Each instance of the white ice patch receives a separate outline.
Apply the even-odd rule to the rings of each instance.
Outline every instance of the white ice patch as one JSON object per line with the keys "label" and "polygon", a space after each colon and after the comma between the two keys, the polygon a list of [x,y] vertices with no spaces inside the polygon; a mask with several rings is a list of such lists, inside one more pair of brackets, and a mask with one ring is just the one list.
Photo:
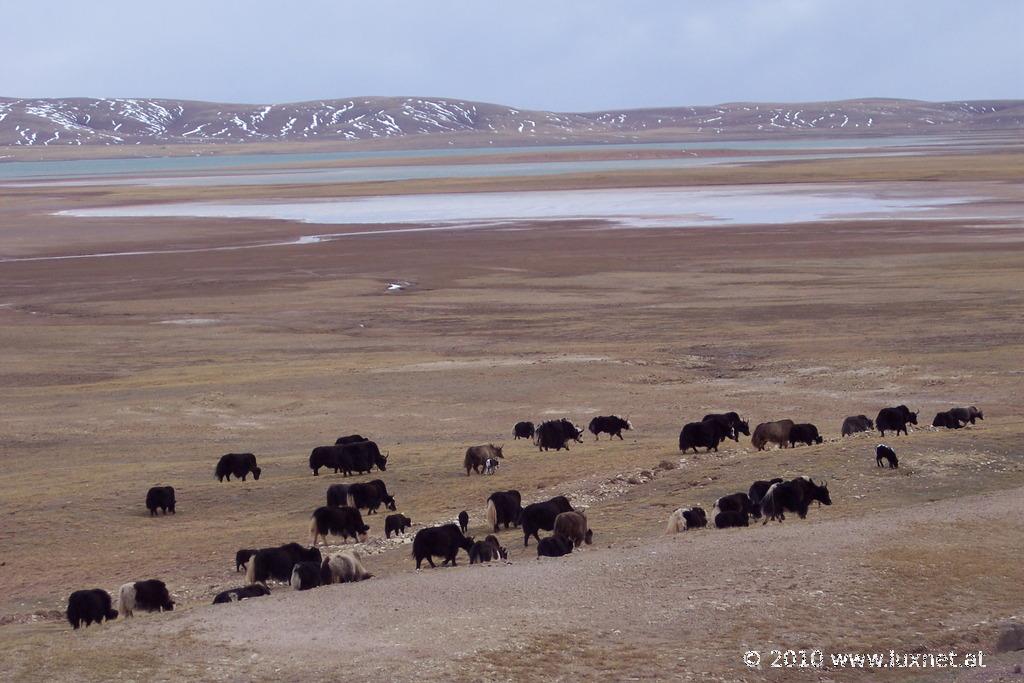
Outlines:
{"label": "white ice patch", "polygon": [[[774,188],[717,189],[680,188],[509,192],[362,197],[285,203],[189,203],[95,208],[63,211],[57,215],[81,217],[174,217],[288,220],[314,224],[391,225],[420,224],[412,230],[461,229],[484,227],[510,227],[509,222],[602,220],[620,228],[662,228],[801,223],[834,220],[889,218],[917,218],[924,213],[972,200],[968,197],[881,197],[869,189],[835,189],[801,188],[783,193]],[[336,238],[354,234],[377,234],[385,231],[362,231],[358,233],[327,233],[314,236],[320,239]]]}
{"label": "white ice patch", "polygon": [[157,324],[188,325],[205,325],[214,324],[220,322],[220,319],[212,318],[184,318],[180,319],[172,319],[159,321]]}

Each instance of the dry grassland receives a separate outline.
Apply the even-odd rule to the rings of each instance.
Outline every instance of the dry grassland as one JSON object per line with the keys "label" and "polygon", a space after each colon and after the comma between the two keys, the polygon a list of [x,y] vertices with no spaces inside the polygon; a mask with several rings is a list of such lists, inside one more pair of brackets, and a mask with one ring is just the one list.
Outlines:
{"label": "dry grassland", "polygon": [[[3,351],[0,439],[0,671],[13,680],[554,680],[906,680],[905,672],[748,670],[739,659],[745,649],[991,650],[997,621],[1024,617],[1022,399],[1024,244],[1020,223],[965,219],[674,230],[611,230],[583,221],[536,230],[384,235],[304,247],[71,261],[0,263],[0,347]],[[483,503],[490,491],[517,487],[528,501],[563,493],[587,506],[596,544],[561,560],[537,561],[517,531],[502,532],[512,563],[414,572],[408,544],[373,542],[365,549],[374,580],[296,594],[281,586],[265,599],[211,608],[212,594],[242,582],[232,569],[235,549],[308,540],[309,514],[340,475],[312,477],[305,463],[311,448],[350,431],[373,436],[391,456],[383,478],[417,528],[469,510],[473,535],[482,536]],[[76,233],[44,212],[74,206],[183,198],[160,188],[26,189],[0,198],[5,246],[30,255],[106,246],[218,244],[242,233],[267,239],[296,234],[298,227],[274,221],[82,221]],[[766,167],[560,180],[565,187],[767,182],[890,181],[967,183],[1020,213],[1022,159],[1012,154],[784,163]],[[664,537],[665,519],[678,505],[711,503],[761,477],[804,474],[828,480],[835,504],[782,524]],[[745,438],[716,454],[680,455],[675,444],[682,422],[732,408],[754,423],[785,417],[817,423],[827,440],[820,446],[756,453]],[[166,580],[181,609],[73,632],[59,614],[72,590],[152,577]],[[923,428],[887,440],[901,456],[898,472],[874,467],[875,435],[839,439],[842,417],[902,402],[921,412],[923,424],[948,406],[977,404],[986,420],[956,433]],[[612,412],[628,414],[637,427],[623,442],[587,439],[567,453],[543,453],[510,435],[515,420],[567,416],[581,422]],[[306,196],[511,188],[502,181],[339,187],[197,189],[194,197]],[[217,484],[212,469],[221,453],[252,450],[265,470],[262,480]],[[466,445],[508,443],[498,475],[466,477],[460,465]],[[142,505],[148,486],[170,483],[178,490],[178,515],[151,519]],[[993,677],[1021,660],[992,656]],[[517,179],[517,189],[550,186],[551,180]],[[414,283],[406,292],[385,292],[393,279]],[[367,517],[374,536],[382,536],[383,515]]]}

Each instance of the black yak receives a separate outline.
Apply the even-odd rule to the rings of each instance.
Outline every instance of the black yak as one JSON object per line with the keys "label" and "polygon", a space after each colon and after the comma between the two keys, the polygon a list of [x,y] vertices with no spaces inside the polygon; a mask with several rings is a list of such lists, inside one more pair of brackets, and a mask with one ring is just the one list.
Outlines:
{"label": "black yak", "polygon": [[538,533],[541,529],[549,531],[553,530],[555,518],[562,512],[574,511],[566,496],[556,496],[547,501],[530,504],[523,509],[520,517],[520,521],[524,535],[524,547],[528,546],[528,540],[531,535],[540,541]]}
{"label": "black yak", "polygon": [[419,530],[414,538],[412,555],[416,561],[416,570],[420,569],[421,563],[425,558],[432,568],[436,567],[432,558],[436,556],[445,558],[443,564],[456,566],[456,556],[459,550],[463,549],[468,553],[474,543],[473,538],[464,536],[458,526],[453,523],[435,527],[430,527]]}
{"label": "black yak", "polygon": [[159,508],[165,515],[169,512],[175,515],[175,491],[173,487],[169,486],[157,486],[149,489],[146,498],[146,506],[149,511],[151,516],[155,516]]}
{"label": "black yak", "polygon": [[508,556],[507,549],[501,546],[495,535],[487,535],[484,540],[475,542],[469,550],[470,564],[485,563],[499,559],[507,559]]}
{"label": "black yak", "polygon": [[841,429],[841,433],[844,437],[852,434],[866,431],[870,431],[874,429],[874,422],[869,418],[862,414],[855,416],[850,416],[844,419]]}
{"label": "black yak", "polygon": [[813,444],[821,444],[823,440],[819,433],[818,429],[814,424],[806,423],[793,424],[789,434],[788,440],[791,447],[795,446],[798,442],[809,446]]}
{"label": "black yak", "polygon": [[884,438],[886,431],[893,431],[897,435],[901,432],[908,435],[907,424],[918,425],[917,419],[918,413],[912,412],[904,405],[884,408],[876,415],[875,425]]}
{"label": "black yak", "polygon": [[386,538],[390,538],[391,533],[400,533],[404,535],[406,528],[411,527],[412,523],[410,518],[401,514],[391,514],[386,517],[385,522],[385,534]]}
{"label": "black yak", "polygon": [[174,602],[171,598],[164,582],[159,580],[151,579],[142,581],[127,583],[121,586],[119,593],[119,604],[121,613],[126,618],[132,617],[135,609],[148,612],[159,611],[173,611]]}
{"label": "black yak", "polygon": [[695,454],[698,447],[704,447],[708,453],[713,450],[717,452],[719,444],[723,442],[729,435],[730,429],[717,420],[686,423],[679,434],[679,450],[685,452],[692,448]]}
{"label": "black yak", "polygon": [[705,511],[701,507],[695,506],[688,508],[680,508],[674,511],[670,516],[667,524],[666,533],[677,533],[695,528],[702,528],[707,526],[707,519]]}
{"label": "black yak", "polygon": [[817,485],[809,477],[799,477],[790,481],[773,484],[762,500],[762,514],[764,518],[764,524],[771,520],[783,521],[785,511],[796,512],[801,519],[805,518],[811,502],[817,501],[825,505],[831,505],[832,503],[826,484]]}
{"label": "black yak", "polygon": [[264,583],[270,578],[285,583],[290,582],[293,567],[296,563],[305,561],[312,562],[320,562],[322,558],[320,551],[315,547],[307,548],[295,543],[290,543],[277,547],[260,549],[252,557],[247,564],[246,579],[249,584]]}
{"label": "black yak", "polygon": [[75,591],[70,595],[66,615],[71,626],[76,630],[82,625],[88,626],[94,623],[100,624],[105,620],[109,621],[118,617],[118,611],[113,609],[111,597],[106,591],[98,588]]}
{"label": "black yak", "polygon": [[883,467],[882,462],[883,459],[887,461],[889,468],[894,469],[898,468],[898,459],[894,450],[890,447],[884,444],[878,444],[875,449],[876,457],[876,466]]}
{"label": "black yak", "polygon": [[310,532],[312,537],[311,545],[316,547],[318,539],[322,538],[325,544],[327,535],[341,536],[346,542],[350,538],[360,542],[365,542],[369,529],[364,523],[361,515],[358,509],[349,506],[335,507],[322,506],[316,509],[311,518]]}
{"label": "black yak", "polygon": [[489,525],[493,527],[493,533],[499,532],[499,525],[503,525],[506,530],[510,525],[519,526],[522,511],[520,491],[514,490],[494,492],[488,497],[486,507],[486,515]]}
{"label": "black yak", "polygon": [[621,430],[630,430],[634,428],[629,420],[615,415],[609,416],[598,416],[593,418],[588,425],[588,430],[595,436],[595,440],[599,440],[599,433],[609,433],[610,439],[616,436],[623,440]]}
{"label": "black yak", "polygon": [[750,435],[748,423],[742,420],[736,412],[732,411],[727,413],[717,414],[710,414],[706,415],[702,418],[702,422],[713,421],[718,423],[726,430],[726,436],[738,442],[740,434]]}
{"label": "black yak", "polygon": [[581,438],[583,431],[570,421],[565,419],[544,422],[536,429],[534,442],[538,449],[546,451],[553,448],[557,451],[562,449],[569,450],[568,441],[582,442]]}
{"label": "black yak", "polygon": [[749,516],[744,512],[731,510],[720,512],[715,516],[714,521],[715,527],[719,529],[738,527],[745,527],[749,526]]}
{"label": "black yak", "polygon": [[572,553],[574,546],[572,540],[559,534],[555,534],[538,541],[537,550],[538,557],[559,557]]}
{"label": "black yak", "polygon": [[221,483],[226,477],[229,482],[232,475],[245,481],[248,474],[252,474],[255,480],[259,480],[262,470],[257,465],[255,456],[251,453],[231,453],[223,455],[219,460],[215,470],[215,475]]}
{"label": "black yak", "polygon": [[522,421],[515,424],[513,430],[513,435],[515,440],[522,438],[529,439],[533,439],[535,434],[535,428],[533,423],[528,421]]}
{"label": "black yak", "polygon": [[243,600],[270,595],[270,591],[267,587],[257,584],[226,590],[219,593],[214,597],[212,604],[223,604],[242,601]]}

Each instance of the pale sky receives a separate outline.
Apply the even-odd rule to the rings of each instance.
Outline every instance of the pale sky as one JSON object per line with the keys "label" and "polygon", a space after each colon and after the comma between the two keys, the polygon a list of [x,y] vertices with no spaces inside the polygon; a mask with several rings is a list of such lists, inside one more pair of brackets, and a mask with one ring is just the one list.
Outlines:
{"label": "pale sky", "polygon": [[156,97],[254,103],[275,103],[372,95],[442,96],[547,110],[576,111],[748,101],[808,101],[874,97],[899,97],[932,100],[1024,99],[1024,0],[679,0],[606,2],[602,0],[377,2],[337,0],[292,2],[189,0],[166,2],[103,0],[99,2],[0,0],[0,97]]}

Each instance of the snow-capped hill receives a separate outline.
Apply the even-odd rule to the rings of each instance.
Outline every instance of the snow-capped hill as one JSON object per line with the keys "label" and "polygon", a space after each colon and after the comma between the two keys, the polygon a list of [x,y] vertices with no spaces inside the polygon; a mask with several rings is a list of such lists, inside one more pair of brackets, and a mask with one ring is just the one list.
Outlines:
{"label": "snow-capped hill", "polygon": [[736,135],[814,130],[842,132],[917,133],[929,130],[974,131],[1020,128],[1024,122],[1024,101],[939,102],[935,103],[901,100],[870,100],[783,105],[750,103],[734,103],[712,106],[569,113],[522,110],[507,106],[441,98],[385,98],[377,97],[267,105],[230,104],[172,100],[124,99],[0,99],[0,145],[98,145],[320,140],[363,140],[423,135],[474,133],[512,139],[564,139],[614,135],[616,139],[639,138],[654,131],[677,134]]}

